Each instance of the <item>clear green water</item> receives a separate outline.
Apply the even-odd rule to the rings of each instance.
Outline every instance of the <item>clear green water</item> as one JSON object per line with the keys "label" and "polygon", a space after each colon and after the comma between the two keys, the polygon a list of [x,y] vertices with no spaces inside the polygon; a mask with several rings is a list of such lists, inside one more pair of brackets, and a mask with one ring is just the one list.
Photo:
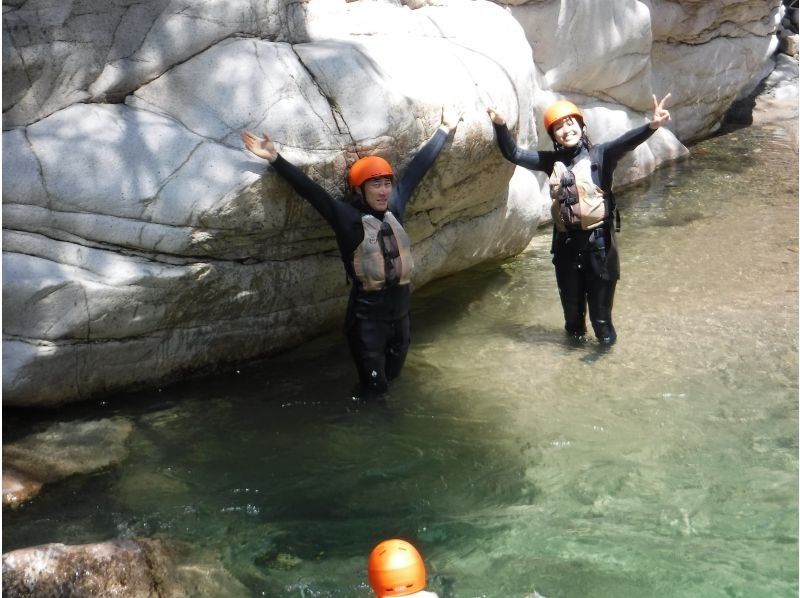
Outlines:
{"label": "clear green water", "polygon": [[[129,458],[119,469],[57,483],[23,509],[3,514],[3,550],[47,542],[83,543],[123,536],[165,536],[214,551],[254,596],[371,596],[365,581],[366,558],[372,546],[385,537],[402,535],[415,541],[429,562],[430,588],[443,597],[522,597],[536,590],[545,597],[790,597],[798,594],[798,160],[780,129],[749,127],[693,146],[693,158],[661,170],[647,182],[622,192],[623,230],[620,239],[623,272],[614,309],[620,342],[605,352],[592,341],[578,348],[566,345],[549,253],[549,234],[543,230],[523,255],[434,283],[414,295],[414,341],[406,369],[384,404],[358,405],[348,398],[354,374],[338,330],[264,365],[252,365],[239,373],[82,407],[61,417],[86,418],[123,414],[136,422]],[[18,435],[31,414],[6,414],[4,427]]]}

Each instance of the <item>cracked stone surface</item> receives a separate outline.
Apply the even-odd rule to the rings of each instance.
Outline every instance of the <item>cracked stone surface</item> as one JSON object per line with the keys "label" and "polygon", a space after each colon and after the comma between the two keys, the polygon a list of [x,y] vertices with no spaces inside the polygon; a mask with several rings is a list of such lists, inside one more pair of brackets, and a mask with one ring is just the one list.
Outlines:
{"label": "cracked stone surface", "polygon": [[518,254],[549,215],[544,178],[509,164],[499,155],[485,108],[496,105],[523,146],[548,148],[548,139],[538,123],[545,105],[565,94],[584,106],[593,141],[605,141],[645,121],[653,93],[672,92],[674,121],[620,163],[616,184],[647,176],[659,163],[687,155],[682,142],[711,133],[738,92],[758,74],[775,47],[780,0],[651,2],[586,0],[567,12],[557,0],[503,2],[439,0],[200,1],[189,6],[165,0],[53,4],[47,0],[4,3],[3,48],[3,394],[8,405],[54,405],[140,385],[155,385],[200,371],[207,372],[295,345],[340,321],[348,292],[331,230],[266,164],[241,149],[240,130],[268,131],[281,152],[335,196],[341,195],[346,169],[359,155],[380,154],[400,170],[437,128],[445,103],[462,107],[465,118],[414,196],[406,221],[416,257],[415,287],[487,260]]}

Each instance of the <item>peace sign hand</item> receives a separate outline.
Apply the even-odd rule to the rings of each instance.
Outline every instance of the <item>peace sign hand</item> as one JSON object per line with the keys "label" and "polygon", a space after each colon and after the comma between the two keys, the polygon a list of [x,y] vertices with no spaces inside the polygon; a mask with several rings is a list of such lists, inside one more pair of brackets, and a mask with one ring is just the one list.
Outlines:
{"label": "peace sign hand", "polygon": [[665,104],[672,94],[668,93],[659,101],[653,93],[653,116],[650,123],[650,127],[655,130],[671,119],[670,112],[664,108]]}

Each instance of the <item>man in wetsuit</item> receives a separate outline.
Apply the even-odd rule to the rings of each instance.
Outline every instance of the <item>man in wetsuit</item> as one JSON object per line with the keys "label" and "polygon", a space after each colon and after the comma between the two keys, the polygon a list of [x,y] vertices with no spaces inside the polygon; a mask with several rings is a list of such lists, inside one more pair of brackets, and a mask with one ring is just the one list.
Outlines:
{"label": "man in wetsuit", "polygon": [[[617,337],[611,316],[616,283],[621,274],[613,221],[616,205],[612,189],[614,170],[622,156],[648,139],[670,116],[664,106],[669,94],[661,100],[653,96],[654,112],[650,122],[627,132],[615,140],[593,146],[587,136],[582,111],[573,103],[563,100],[554,103],[544,112],[544,123],[553,143],[554,151],[531,151],[518,148],[505,123],[505,119],[493,108],[488,108],[501,152],[507,160],[534,171],[543,171],[550,175],[554,223],[552,253],[558,287],[564,315],[566,332],[574,339],[583,340],[586,331],[585,314],[588,302],[590,319],[597,339],[603,345],[612,345]],[[601,218],[596,221],[579,217],[570,220],[571,208],[563,203],[578,203],[577,188],[582,188],[584,195],[596,192],[601,198]],[[559,180],[553,180],[554,169],[559,171]],[[559,192],[562,202],[559,206]]]}
{"label": "man in wetsuit", "polygon": [[334,199],[320,186],[280,155],[266,132],[260,138],[247,131],[241,133],[245,147],[258,157],[268,160],[271,166],[304,198],[317,210],[333,229],[348,277],[352,283],[345,321],[345,332],[350,350],[357,368],[362,392],[367,395],[379,395],[387,389],[388,382],[399,375],[404,363],[410,343],[410,281],[413,265],[410,253],[410,241],[402,226],[406,207],[417,185],[433,164],[451,133],[461,119],[461,113],[447,109],[442,115],[442,123],[433,136],[410,162],[402,177],[397,177],[389,164],[377,156],[362,157],[352,165],[348,174],[349,191],[353,198],[351,202]]}

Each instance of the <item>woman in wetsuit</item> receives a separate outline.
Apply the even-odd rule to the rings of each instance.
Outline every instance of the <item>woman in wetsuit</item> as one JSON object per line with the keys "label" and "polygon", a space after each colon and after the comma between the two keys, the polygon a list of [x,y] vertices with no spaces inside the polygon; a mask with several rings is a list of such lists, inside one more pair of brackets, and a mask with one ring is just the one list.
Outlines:
{"label": "woman in wetsuit", "polygon": [[616,283],[621,275],[613,222],[616,206],[612,189],[613,173],[621,157],[645,141],[671,117],[665,107],[668,94],[661,101],[653,96],[654,112],[650,123],[634,128],[613,141],[593,146],[588,138],[582,112],[573,103],[561,100],[548,107],[544,114],[544,124],[553,143],[554,151],[531,151],[518,148],[506,126],[504,117],[491,107],[486,110],[492,120],[501,152],[507,160],[534,171],[542,171],[549,174],[554,224],[552,251],[558,288],[564,314],[566,333],[576,340],[583,340],[586,331],[585,316],[587,302],[591,322],[598,341],[604,345],[612,345],[617,339],[611,316]]}
{"label": "woman in wetsuit", "polygon": [[268,160],[271,166],[304,198],[316,209],[334,230],[348,277],[352,283],[345,321],[345,332],[351,354],[357,367],[362,393],[373,395],[385,392],[389,381],[398,376],[404,363],[410,343],[410,321],[409,317],[410,281],[413,265],[410,253],[410,241],[402,226],[406,207],[417,185],[433,164],[461,117],[460,112],[444,111],[441,126],[411,161],[402,177],[396,177],[392,167],[382,158],[375,156],[362,157],[352,165],[348,173],[349,191],[353,198],[351,202],[334,199],[320,186],[280,155],[266,133],[260,138],[247,131],[241,133],[245,147],[258,157]]}

